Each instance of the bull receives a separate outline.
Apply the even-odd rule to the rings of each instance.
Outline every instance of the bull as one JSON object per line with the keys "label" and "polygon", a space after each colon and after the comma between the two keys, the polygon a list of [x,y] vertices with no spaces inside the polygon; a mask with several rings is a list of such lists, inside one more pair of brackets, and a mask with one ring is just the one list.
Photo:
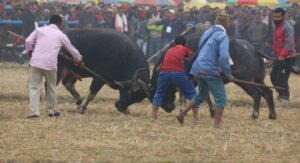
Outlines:
{"label": "bull", "polygon": [[[250,43],[245,40],[230,38],[230,43],[229,52],[234,64],[231,68],[232,70],[232,75],[237,79],[251,82],[255,82],[261,84],[265,84],[264,80],[265,76],[265,69],[263,59],[261,56],[265,55],[257,51]],[[276,119],[276,115],[273,97],[273,92],[270,88],[253,85],[245,84],[246,83],[233,82],[237,85],[243,89],[248,95],[252,97],[254,103],[253,106],[253,112],[251,116],[253,119],[257,119],[259,116],[259,111],[261,99],[262,96],[266,100],[269,108],[269,119]],[[176,97],[175,96],[176,90],[175,86],[170,85],[164,97],[163,102],[161,107],[167,112],[172,112],[175,108],[174,102]],[[199,39],[204,31],[194,31],[187,35],[186,36],[187,42],[187,46],[193,50],[193,51],[197,51],[198,47]],[[150,83],[151,83],[150,96],[151,100],[153,97],[155,92],[158,75],[159,73],[158,68],[163,58],[163,54],[160,59],[158,59],[153,69],[153,72]],[[210,110],[212,117],[214,113],[210,99],[207,100]],[[224,84],[228,83],[225,79]]]}
{"label": "bull", "polygon": [[[131,104],[141,101],[147,96],[146,88],[149,83],[150,73],[149,66],[144,55],[140,48],[123,33],[119,33],[113,30],[106,29],[98,30],[91,29],[89,30],[72,30],[66,31],[67,36],[69,37],[71,42],[79,51],[83,56],[83,60],[85,64],[90,70],[99,76],[96,76],[92,73],[75,65],[75,64],[64,57],[60,55],[58,59],[58,77],[57,84],[61,82],[74,98],[78,106],[78,110],[80,113],[84,113],[90,101],[92,101],[100,90],[105,84],[116,90],[119,90],[119,98],[115,105],[118,111],[127,113],[126,112],[128,108]],[[82,78],[86,78],[87,77],[93,77],[90,87],[88,95],[84,100],[80,95],[75,88],[75,83]],[[65,50],[62,50],[65,55],[68,55]]]}

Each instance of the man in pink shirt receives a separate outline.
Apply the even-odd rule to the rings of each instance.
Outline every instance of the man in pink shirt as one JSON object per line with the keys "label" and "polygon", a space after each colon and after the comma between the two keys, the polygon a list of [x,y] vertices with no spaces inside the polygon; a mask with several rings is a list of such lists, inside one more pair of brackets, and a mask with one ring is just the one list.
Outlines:
{"label": "man in pink shirt", "polygon": [[56,96],[57,66],[58,55],[60,50],[62,46],[71,54],[75,62],[83,66],[82,57],[79,52],[71,43],[67,36],[60,30],[62,27],[62,18],[58,15],[51,15],[49,25],[44,27],[38,28],[31,33],[28,37],[25,42],[25,54],[31,55],[29,77],[29,87],[30,105],[29,103],[30,111],[28,118],[38,118],[40,114],[39,112],[40,88],[43,76],[45,77],[47,86],[46,103],[46,111],[50,117],[58,117],[62,114],[59,112],[54,110],[56,103]]}

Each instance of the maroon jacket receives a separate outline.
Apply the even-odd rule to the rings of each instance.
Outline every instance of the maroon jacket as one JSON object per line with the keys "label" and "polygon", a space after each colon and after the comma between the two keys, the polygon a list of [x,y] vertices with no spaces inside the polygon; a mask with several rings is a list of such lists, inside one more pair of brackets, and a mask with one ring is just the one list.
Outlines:
{"label": "maroon jacket", "polygon": [[293,27],[288,21],[284,20],[283,22],[277,25],[275,25],[274,39],[273,43],[274,51],[277,57],[285,58],[291,55],[295,55],[296,53],[295,46],[294,29]]}

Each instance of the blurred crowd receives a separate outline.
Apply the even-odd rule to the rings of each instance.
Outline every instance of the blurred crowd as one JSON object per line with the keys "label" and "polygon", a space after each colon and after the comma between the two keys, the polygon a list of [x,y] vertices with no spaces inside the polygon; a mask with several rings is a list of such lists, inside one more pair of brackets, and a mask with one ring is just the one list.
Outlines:
{"label": "blurred crowd", "polygon": [[[245,39],[250,41],[253,45],[269,54],[272,54],[273,27],[272,12],[272,8],[259,6],[255,7],[241,6],[228,6],[223,9],[206,6],[199,8],[195,7],[191,8],[186,8],[181,4],[175,7],[142,6],[138,6],[127,4],[106,4],[102,3],[96,4],[92,3],[84,4],[68,4],[56,2],[39,4],[36,2],[31,2],[26,4],[22,4],[17,2],[4,4],[0,4],[0,38],[1,54],[8,44],[13,47],[23,46],[23,40],[7,33],[10,30],[26,38],[36,27],[46,25],[51,14],[59,14],[66,20],[65,29],[76,28],[109,28],[114,29],[119,32],[124,32],[136,42],[143,50],[144,54],[148,57],[154,54],[178,35],[187,29],[201,23],[209,23],[214,24],[215,17],[219,14],[226,14],[230,16],[231,20],[231,26],[227,33],[232,37]],[[300,51],[300,5],[294,4],[287,8],[286,19],[294,26],[297,43],[297,50]],[[16,23],[9,22],[5,22],[5,20],[16,20]],[[19,48],[12,48],[14,54]]]}

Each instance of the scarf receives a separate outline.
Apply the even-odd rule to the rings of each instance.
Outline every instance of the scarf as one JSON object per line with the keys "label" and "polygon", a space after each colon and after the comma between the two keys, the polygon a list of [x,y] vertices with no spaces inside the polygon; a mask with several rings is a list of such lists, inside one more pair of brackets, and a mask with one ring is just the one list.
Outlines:
{"label": "scarf", "polygon": [[[115,27],[116,31],[121,32],[128,32],[128,25],[126,16],[123,14],[121,19],[121,16],[118,14],[116,14]],[[122,18],[123,20],[123,21],[121,20]]]}

